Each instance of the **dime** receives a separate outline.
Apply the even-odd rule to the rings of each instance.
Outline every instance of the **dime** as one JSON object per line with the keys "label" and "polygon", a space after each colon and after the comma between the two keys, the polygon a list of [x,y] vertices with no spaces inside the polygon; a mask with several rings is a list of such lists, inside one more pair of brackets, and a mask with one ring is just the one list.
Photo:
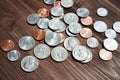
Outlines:
{"label": "dime", "polygon": [[99,46],[99,42],[97,38],[93,37],[91,37],[87,39],[87,45],[91,48],[95,48]]}
{"label": "dime", "polygon": [[109,38],[116,38],[117,37],[117,33],[112,29],[107,29],[105,32],[105,36]]}
{"label": "dime", "polygon": [[75,46],[80,45],[80,42],[77,38],[73,37],[69,37],[67,38],[66,38],[64,42],[64,46],[67,50],[72,51]]}
{"label": "dime", "polygon": [[35,45],[35,40],[30,36],[24,36],[21,38],[20,39],[18,43],[19,47],[23,50],[28,50],[32,49]]}
{"label": "dime", "polygon": [[61,39],[60,43],[63,43],[66,37],[65,36],[63,33],[59,33],[60,37],[61,35]]}
{"label": "dime", "polygon": [[29,72],[35,71],[39,66],[39,62],[37,58],[33,56],[27,56],[23,58],[21,62],[21,67],[24,71]]}
{"label": "dime", "polygon": [[88,9],[86,8],[78,8],[76,12],[79,17],[85,17],[89,16],[90,13]]}
{"label": "dime", "polygon": [[102,17],[104,17],[108,15],[108,12],[106,8],[98,8],[97,10],[97,14]]}
{"label": "dime", "polygon": [[69,8],[73,6],[74,2],[73,0],[61,0],[61,5],[66,8]]}
{"label": "dime", "polygon": [[113,25],[113,29],[118,33],[120,33],[120,21],[116,21]]}
{"label": "dime", "polygon": [[82,30],[80,32],[81,37],[86,38],[88,38],[92,36],[92,34],[93,34],[91,29],[87,28],[82,28]]}
{"label": "dime", "polygon": [[39,19],[39,15],[37,14],[30,14],[29,16],[28,14],[27,21],[28,23],[32,25],[37,24],[37,23]]}
{"label": "dime", "polygon": [[54,32],[61,32],[65,31],[66,27],[65,23],[63,22],[58,23],[60,24],[59,29]]}
{"label": "dime", "polygon": [[54,1],[54,6],[61,6],[61,1],[56,1],[55,3]]}
{"label": "dime", "polygon": [[8,52],[7,56],[8,60],[13,61],[14,61],[18,60],[20,56],[20,52],[17,50],[13,50],[9,52]]}
{"label": "dime", "polygon": [[44,0],[44,3],[48,4],[52,4],[57,1],[55,0]]}
{"label": "dime", "polygon": [[42,18],[48,17],[49,15],[49,10],[46,9],[46,8],[42,8],[38,10],[38,15]]}
{"label": "dime", "polygon": [[45,44],[41,44],[37,45],[34,49],[34,54],[37,58],[42,59],[43,59],[47,58],[50,54],[51,50],[50,51],[50,47]]}
{"label": "dime", "polygon": [[73,37],[77,36],[77,34],[73,34],[69,32],[68,27],[66,29],[66,34],[71,37]]}
{"label": "dime", "polygon": [[89,16],[85,18],[81,18],[81,23],[84,25],[88,26],[93,24],[93,19]]}
{"label": "dime", "polygon": [[58,46],[60,47],[56,47],[52,50],[51,55],[52,59],[58,62],[61,62],[66,60],[68,56],[68,53],[66,49],[62,47]]}
{"label": "dime", "polygon": [[39,28],[44,29],[48,28],[48,24],[49,20],[48,18],[42,18],[38,20],[37,25]]}

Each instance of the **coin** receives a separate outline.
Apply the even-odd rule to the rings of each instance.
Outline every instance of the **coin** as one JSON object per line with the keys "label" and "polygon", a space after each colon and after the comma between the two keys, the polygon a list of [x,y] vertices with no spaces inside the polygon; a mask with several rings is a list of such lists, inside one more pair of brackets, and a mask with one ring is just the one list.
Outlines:
{"label": "coin", "polygon": [[108,15],[108,12],[106,8],[98,8],[97,10],[97,14],[102,17],[104,17]]}
{"label": "coin", "polygon": [[61,6],[61,1],[56,1],[55,3],[54,1],[54,6]]}
{"label": "coin", "polygon": [[39,40],[43,40],[45,38],[45,34],[44,30],[40,29],[37,29],[33,34],[34,39]]}
{"label": "coin", "polygon": [[90,13],[88,9],[86,8],[81,7],[83,8],[78,8],[76,11],[77,15],[80,17],[85,17],[89,16]]}
{"label": "coin", "polygon": [[93,34],[91,29],[87,28],[82,28],[82,30],[80,32],[81,37],[86,38],[88,38],[92,36],[92,34]]}
{"label": "coin", "polygon": [[50,51],[50,47],[45,44],[41,44],[37,45],[34,49],[34,54],[37,58],[42,59],[43,59],[47,58],[50,54],[51,50]]}
{"label": "coin", "polygon": [[52,4],[57,1],[55,0],[44,0],[44,3],[48,4]]}
{"label": "coin", "polygon": [[22,36],[24,37],[20,38],[18,43],[19,47],[23,50],[28,50],[32,49],[35,45],[35,40],[30,36]]}
{"label": "coin", "polygon": [[38,20],[37,25],[39,28],[44,29],[48,28],[48,24],[49,20],[48,18],[42,18]]}
{"label": "coin", "polygon": [[112,29],[107,29],[105,32],[105,36],[109,38],[116,38],[117,37],[117,33]]}
{"label": "coin", "polygon": [[80,42],[77,38],[73,37],[69,37],[67,38],[66,38],[64,42],[64,46],[67,50],[72,51],[75,46],[80,45]]}
{"label": "coin", "polygon": [[24,71],[29,72],[35,71],[39,66],[39,62],[37,58],[33,56],[27,56],[23,58],[21,62],[21,67]]}
{"label": "coin", "polygon": [[45,33],[45,36],[49,35],[47,34],[54,32],[49,29],[44,29]]}
{"label": "coin", "polygon": [[111,60],[113,56],[112,52],[108,51],[104,49],[101,49],[99,53],[99,55],[101,59],[106,61]]}
{"label": "coin", "polygon": [[71,37],[73,37],[77,36],[77,34],[73,34],[69,32],[68,27],[66,29],[66,34]]}
{"label": "coin", "polygon": [[12,51],[8,52],[7,56],[8,60],[13,61],[14,61],[18,60],[20,56],[20,52],[17,50],[10,50]]}
{"label": "coin", "polygon": [[114,39],[110,38],[106,38],[105,40],[104,38],[103,44],[106,49],[110,51],[114,51],[117,50],[118,46],[118,42]]}
{"label": "coin", "polygon": [[84,25],[88,26],[93,24],[93,20],[92,17],[89,16],[85,18],[81,18],[81,23]]}
{"label": "coin", "polygon": [[32,25],[37,24],[37,23],[39,19],[39,15],[37,14],[29,14],[27,18],[27,23]]}
{"label": "coin", "polygon": [[38,10],[38,15],[42,18],[48,17],[49,15],[49,10],[46,9],[46,8],[42,8]]}
{"label": "coin", "polygon": [[113,25],[113,29],[118,33],[120,33],[120,21],[116,21]]}
{"label": "coin", "polygon": [[101,21],[96,21],[93,26],[95,30],[95,31],[100,32],[105,32],[107,29],[107,24],[105,22]]}
{"label": "coin", "polygon": [[97,38],[93,37],[91,37],[87,39],[87,45],[91,48],[95,48],[99,46],[99,42]]}
{"label": "coin", "polygon": [[68,13],[64,15],[64,20],[66,24],[75,23],[76,22],[77,23],[79,19],[77,15],[74,13]]}
{"label": "coin", "polygon": [[56,47],[52,50],[51,55],[52,59],[58,62],[62,62],[66,60],[68,56],[68,53],[66,49],[60,46]]}
{"label": "coin", "polygon": [[15,46],[14,42],[11,40],[4,40],[1,44],[1,49],[4,51],[8,51],[12,50]]}
{"label": "coin", "polygon": [[63,43],[66,37],[65,36],[63,33],[59,33],[59,34],[61,38],[61,39],[60,43]]}
{"label": "coin", "polygon": [[56,16],[52,16],[51,14],[51,18],[54,19],[54,18],[61,19],[64,17],[64,12],[62,15],[57,17]]}
{"label": "coin", "polygon": [[69,8],[73,6],[74,2],[73,0],[61,0],[61,5],[65,8]]}
{"label": "coin", "polygon": [[60,22],[59,25],[59,29],[54,32],[61,32],[65,31],[66,27],[66,26],[64,22]]}

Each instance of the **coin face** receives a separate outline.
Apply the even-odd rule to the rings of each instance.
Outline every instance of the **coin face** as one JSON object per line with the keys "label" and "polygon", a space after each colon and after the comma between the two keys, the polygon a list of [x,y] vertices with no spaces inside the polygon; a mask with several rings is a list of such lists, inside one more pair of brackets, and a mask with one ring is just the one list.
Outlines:
{"label": "coin face", "polygon": [[59,33],[59,34],[61,38],[60,44],[61,43],[63,43],[66,38],[64,34],[63,33]]}
{"label": "coin face", "polygon": [[82,28],[82,30],[80,32],[81,37],[86,38],[88,38],[92,36],[92,34],[93,34],[91,29],[87,28]]}
{"label": "coin face", "polygon": [[73,34],[69,32],[68,27],[66,29],[66,34],[71,37],[73,37],[77,36],[77,34]]}
{"label": "coin face", "polygon": [[58,30],[54,31],[57,32],[61,32],[65,31],[66,27],[65,23],[63,22],[58,23],[61,25],[59,26]]}
{"label": "coin face", "polygon": [[56,47],[52,50],[51,55],[52,59],[58,62],[62,62],[66,60],[68,56],[68,53],[66,49],[62,47],[58,46],[59,47]]}
{"label": "coin face", "polygon": [[1,49],[4,51],[8,51],[12,50],[15,46],[14,42],[11,40],[4,40],[1,44]]}
{"label": "coin face", "polygon": [[27,56],[23,58],[21,62],[21,67],[24,71],[29,72],[35,71],[39,66],[39,62],[37,58],[33,56]]}
{"label": "coin face", "polygon": [[103,42],[103,44],[106,49],[110,51],[114,51],[117,50],[118,46],[118,42],[114,39],[110,38],[106,38]]}
{"label": "coin face", "polygon": [[87,45],[91,48],[95,48],[99,46],[99,42],[97,38],[93,37],[91,37],[87,39]]}
{"label": "coin face", "polygon": [[84,25],[88,26],[93,24],[93,20],[92,17],[89,16],[85,18],[81,18],[81,23]]}
{"label": "coin face", "polygon": [[24,36],[21,38],[20,39],[18,43],[19,47],[23,50],[28,50],[32,49],[35,45],[35,40],[30,36]]}
{"label": "coin face", "polygon": [[13,50],[9,52],[8,52],[7,56],[8,60],[13,61],[14,61],[18,60],[20,56],[20,52],[17,50]]}
{"label": "coin face", "polygon": [[38,14],[29,14],[27,18],[27,23],[32,25],[37,24],[37,23],[39,19],[40,18]]}
{"label": "coin face", "polygon": [[48,28],[48,24],[49,20],[48,18],[42,18],[38,20],[37,25],[39,28],[44,29]]}
{"label": "coin face", "polygon": [[118,33],[120,33],[120,21],[116,21],[113,25],[113,29]]}
{"label": "coin face", "polygon": [[117,33],[112,29],[107,29],[105,32],[105,36],[108,38],[116,38],[117,37]]}
{"label": "coin face", "polygon": [[108,15],[108,12],[106,8],[98,8],[97,10],[97,14],[102,17],[104,17]]}
{"label": "coin face", "polygon": [[78,8],[76,12],[79,17],[85,17],[89,16],[90,13],[88,9],[86,8]]}
{"label": "coin face", "polygon": [[61,0],[61,5],[65,8],[69,8],[73,6],[74,2],[73,0]]}
{"label": "coin face", "polygon": [[80,42],[77,38],[73,37],[69,37],[67,38],[66,38],[64,42],[64,46],[67,50],[72,51],[75,46],[80,45]]}
{"label": "coin face", "polygon": [[50,47],[45,44],[41,44],[37,45],[34,49],[34,54],[37,58],[42,59],[43,59],[47,58],[50,54],[51,50],[50,51]]}
{"label": "coin face", "polygon": [[48,17],[49,15],[49,10],[46,9],[46,8],[42,8],[38,10],[38,15],[42,18]]}
{"label": "coin face", "polygon": [[52,4],[57,1],[55,0],[44,0],[44,3],[48,4]]}

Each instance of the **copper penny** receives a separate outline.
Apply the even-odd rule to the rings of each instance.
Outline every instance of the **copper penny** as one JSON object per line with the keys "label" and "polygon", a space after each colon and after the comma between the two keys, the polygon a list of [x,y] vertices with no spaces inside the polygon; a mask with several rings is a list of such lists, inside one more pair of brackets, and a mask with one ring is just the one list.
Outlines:
{"label": "copper penny", "polygon": [[54,1],[54,6],[61,6],[61,1],[56,1],[55,3]]}
{"label": "copper penny", "polygon": [[111,60],[113,56],[112,52],[108,51],[104,49],[101,49],[99,53],[99,55],[102,60],[107,60],[105,61]]}
{"label": "copper penny", "polygon": [[61,35],[61,39],[60,43],[63,43],[66,37],[65,36],[63,33],[59,33],[60,37]]}
{"label": "copper penny", "polygon": [[3,51],[8,51],[12,50],[15,46],[14,42],[11,40],[6,40],[1,43],[1,47]]}
{"label": "copper penny", "polygon": [[38,10],[38,15],[43,18],[50,16],[49,15],[49,10],[46,9],[46,8],[42,8]]}
{"label": "copper penny", "polygon": [[84,38],[88,38],[92,36],[92,30],[88,28],[82,28],[81,32],[80,30],[80,35]]}
{"label": "copper penny", "polygon": [[85,18],[81,18],[81,23],[84,25],[88,26],[93,24],[93,20],[92,17],[89,16]]}
{"label": "copper penny", "polygon": [[40,29],[37,30],[33,33],[33,37],[37,40],[43,40],[45,38],[45,34],[44,30]]}

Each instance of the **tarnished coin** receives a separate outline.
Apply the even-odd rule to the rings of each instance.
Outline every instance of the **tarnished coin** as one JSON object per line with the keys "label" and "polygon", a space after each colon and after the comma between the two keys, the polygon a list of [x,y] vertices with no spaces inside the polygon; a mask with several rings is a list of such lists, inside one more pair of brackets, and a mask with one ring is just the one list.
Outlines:
{"label": "tarnished coin", "polygon": [[37,58],[42,59],[43,59],[47,58],[50,54],[51,50],[50,51],[50,47],[45,44],[41,44],[37,45],[34,49],[34,54]]}
{"label": "tarnished coin", "polygon": [[77,34],[73,34],[69,32],[68,27],[66,29],[66,34],[71,37],[73,37],[77,36]]}
{"label": "tarnished coin", "polygon": [[63,33],[59,33],[60,37],[61,35],[61,39],[60,43],[63,43],[66,38],[64,34]]}
{"label": "tarnished coin", "polygon": [[51,18],[54,19],[54,18],[61,19],[64,17],[64,12],[62,15],[57,17],[56,16],[52,16],[51,14]]}
{"label": "tarnished coin", "polygon": [[20,52],[17,50],[13,50],[9,52],[8,52],[7,56],[8,60],[13,61],[14,61],[18,60],[20,56]]}
{"label": "tarnished coin", "polygon": [[38,15],[42,18],[48,17],[50,12],[49,11],[48,9],[44,8],[40,8],[38,11]]}
{"label": "tarnished coin", "polygon": [[58,23],[60,24],[59,27],[59,29],[54,32],[61,32],[65,31],[66,27],[65,23],[63,22]]}
{"label": "tarnished coin", "polygon": [[89,16],[90,13],[88,9],[86,8],[78,8],[76,12],[79,17],[85,17]]}
{"label": "tarnished coin", "polygon": [[112,29],[107,29],[105,32],[105,36],[109,38],[116,38],[117,37],[117,33]]}
{"label": "tarnished coin", "polygon": [[64,42],[64,46],[67,50],[72,51],[74,47],[77,47],[75,46],[80,45],[80,42],[77,38],[73,37],[69,37],[67,38],[66,38]]}
{"label": "tarnished coin", "polygon": [[29,14],[27,18],[27,19],[28,24],[35,25],[33,24],[37,24],[37,23],[40,18],[38,14]]}
{"label": "tarnished coin", "polygon": [[55,0],[44,0],[44,3],[48,4],[52,4],[57,1]]}
{"label": "tarnished coin", "polygon": [[54,6],[61,6],[61,1],[56,1],[55,3],[54,1]]}
{"label": "tarnished coin", "polygon": [[89,16],[85,18],[81,18],[81,23],[84,25],[88,26],[93,24],[93,20],[92,17]]}
{"label": "tarnished coin", "polygon": [[42,18],[38,20],[37,25],[39,28],[44,29],[48,28],[48,24],[49,20],[48,18]]}
{"label": "tarnished coin", "polygon": [[74,2],[73,0],[61,0],[61,5],[65,8],[69,8],[73,6]]}
{"label": "tarnished coin", "polygon": [[95,31],[100,32],[105,32],[107,29],[107,24],[105,22],[101,21],[96,21],[93,26],[95,30]]}
{"label": "tarnished coin", "polygon": [[87,39],[87,45],[91,48],[95,48],[99,46],[99,42],[97,38],[93,37],[91,37]]}
{"label": "tarnished coin", "polygon": [[82,28],[82,30],[80,32],[81,37],[86,38],[88,38],[92,36],[92,34],[93,34],[91,29],[89,28]]}
{"label": "tarnished coin", "polygon": [[20,38],[18,43],[19,47],[23,50],[28,50],[32,49],[35,45],[35,40],[30,36],[22,36],[24,37]]}
{"label": "tarnished coin", "polygon": [[77,23],[79,20],[78,16],[74,13],[68,13],[64,15],[64,19],[65,23],[69,24],[73,23]]}
{"label": "tarnished coin", "polygon": [[98,8],[97,10],[97,14],[102,17],[104,17],[108,15],[108,12],[106,8]]}
{"label": "tarnished coin", "polygon": [[116,21],[113,25],[113,29],[118,33],[120,33],[120,21]]}
{"label": "tarnished coin", "polygon": [[60,47],[56,47],[52,50],[51,55],[52,59],[58,62],[61,62],[66,60],[68,56],[68,53],[66,49],[62,47],[58,46]]}
{"label": "tarnished coin", "polygon": [[33,56],[27,56],[23,58],[21,62],[21,67],[24,71],[29,72],[35,71],[39,66],[39,62],[37,58]]}
{"label": "tarnished coin", "polygon": [[103,42],[103,44],[106,49],[110,51],[114,51],[117,50],[118,46],[118,42],[114,39],[110,38],[106,38]]}

